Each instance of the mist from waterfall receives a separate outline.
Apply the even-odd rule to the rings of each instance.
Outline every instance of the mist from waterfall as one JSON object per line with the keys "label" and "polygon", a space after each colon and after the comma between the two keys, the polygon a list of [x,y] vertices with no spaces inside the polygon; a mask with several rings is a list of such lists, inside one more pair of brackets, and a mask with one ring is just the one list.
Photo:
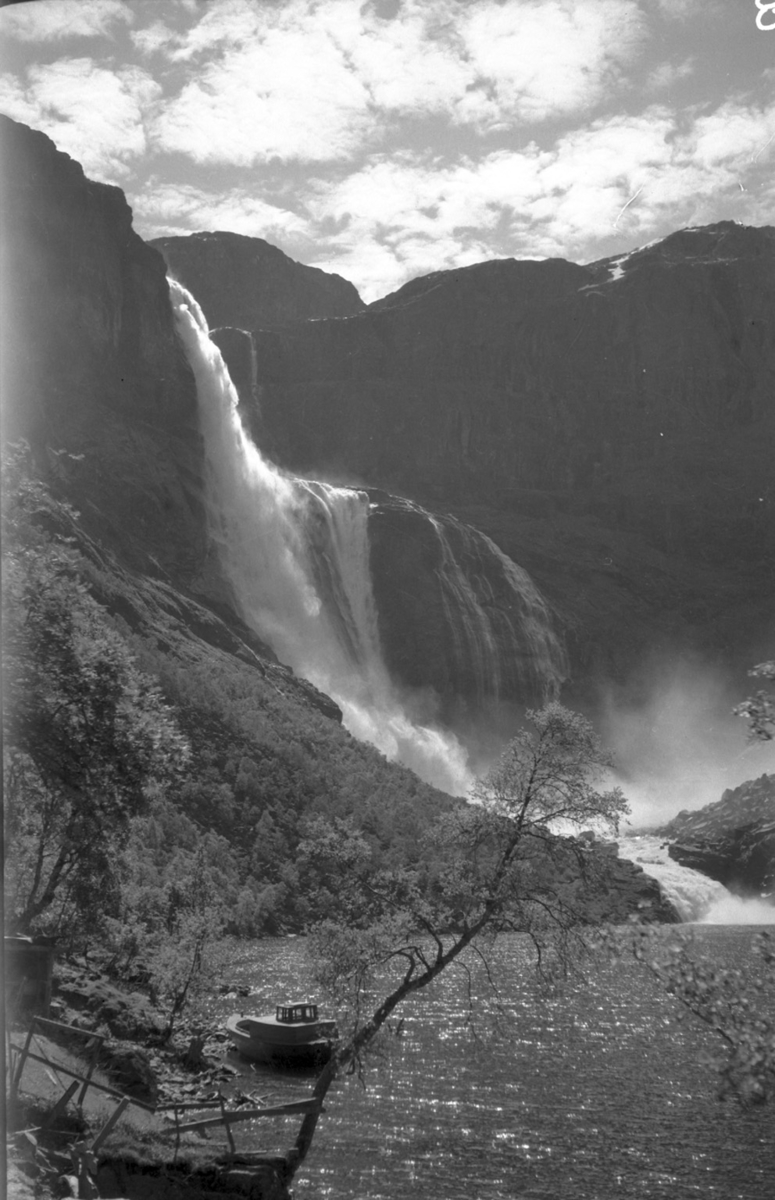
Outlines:
{"label": "mist from waterfall", "polygon": [[300,479],[282,472],[264,458],[244,430],[238,411],[238,397],[217,346],[210,340],[205,318],[195,299],[174,280],[168,281],[179,330],[196,380],[206,459],[207,502],[209,530],[244,620],[274,649],[279,658],[334,699],[341,706],[345,727],[355,736],[373,744],[387,756],[413,769],[420,777],[452,794],[465,795],[471,784],[465,751],[454,735],[413,719],[409,700],[401,696],[388,675],[381,652],[369,564],[368,524],[369,498],[364,491]]}

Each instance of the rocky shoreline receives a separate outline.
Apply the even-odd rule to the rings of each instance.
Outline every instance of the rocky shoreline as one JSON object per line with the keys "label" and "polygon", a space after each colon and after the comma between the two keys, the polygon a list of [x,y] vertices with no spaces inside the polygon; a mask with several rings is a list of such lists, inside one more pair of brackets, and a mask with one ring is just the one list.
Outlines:
{"label": "rocky shoreline", "polygon": [[[167,1039],[165,1014],[142,992],[112,979],[98,963],[76,958],[58,962],[54,969],[49,1017],[56,1025],[42,1027],[43,1050],[75,1057],[76,1066],[83,1066],[84,1034],[98,1034],[101,1039],[94,1064],[95,1074],[112,1088],[138,1102],[149,1115],[177,1104],[196,1111],[187,1116],[205,1116],[208,1109],[217,1112],[227,1095],[229,1110],[263,1107],[268,1098],[237,1088],[238,1069],[225,1061],[226,1033],[193,1020],[180,1020],[172,1036]],[[252,1200],[284,1200],[289,1195],[283,1181],[283,1162],[260,1154],[214,1157],[214,1148],[190,1146],[192,1135],[173,1151],[174,1124],[159,1127],[170,1142],[168,1161],[164,1160],[160,1138],[126,1149],[126,1137],[113,1154],[108,1143],[91,1165],[89,1187],[74,1172],[75,1155],[105,1122],[105,1109],[95,1117],[84,1104],[76,1116],[68,1109],[50,1123],[54,1102],[25,1067],[18,1101],[10,1115],[9,1176],[17,1200],[56,1200],[68,1196],[176,1198],[183,1195],[195,1197],[217,1193],[251,1196]],[[58,1095],[70,1078],[59,1076],[55,1090]],[[42,1071],[52,1082],[58,1071]],[[92,1096],[105,1095],[92,1089]]]}
{"label": "rocky shoreline", "polygon": [[113,981],[101,970],[76,962],[57,963],[54,975],[54,998],[51,1005],[51,1018],[75,1029],[109,1035],[103,1045],[99,1064],[118,1089],[131,1096],[152,1105],[213,1098],[218,1096],[218,1085],[239,1075],[238,1070],[224,1061],[223,1055],[228,1039],[226,1033],[218,1029],[207,1029],[198,1021],[182,1020],[169,1040],[165,1042],[165,1017],[143,992],[130,990]]}
{"label": "rocky shoreline", "polygon": [[654,832],[670,840],[669,854],[676,862],[701,872],[722,884],[735,894],[745,897],[765,897],[775,895],[775,774],[764,774],[759,778],[725,791],[719,801],[698,810],[681,812],[670,822]]}

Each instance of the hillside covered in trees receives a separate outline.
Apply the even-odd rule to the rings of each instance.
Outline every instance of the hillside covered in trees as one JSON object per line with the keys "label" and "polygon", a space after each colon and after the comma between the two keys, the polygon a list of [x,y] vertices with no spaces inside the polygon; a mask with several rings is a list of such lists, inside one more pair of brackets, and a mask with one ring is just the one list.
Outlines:
{"label": "hillside covered in trees", "polygon": [[76,514],[28,476],[18,458],[7,470],[4,543],[8,812],[11,840],[12,911],[23,928],[63,934],[77,912],[80,932],[86,936],[107,920],[131,925],[138,913],[156,911],[159,921],[204,901],[218,909],[228,930],[246,936],[303,928],[311,916],[309,888],[296,863],[299,843],[314,817],[357,821],[382,862],[412,863],[427,827],[455,802],[345,732],[333,706],[299,686],[289,672],[240,647],[246,661],[184,628],[169,595],[120,572],[78,528]]}

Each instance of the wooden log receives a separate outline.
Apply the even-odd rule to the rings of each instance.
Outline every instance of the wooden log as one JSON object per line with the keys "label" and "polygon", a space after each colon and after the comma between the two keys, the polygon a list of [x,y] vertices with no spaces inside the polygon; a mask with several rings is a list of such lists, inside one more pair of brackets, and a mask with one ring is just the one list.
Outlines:
{"label": "wooden log", "polygon": [[62,1023],[49,1018],[39,1016],[35,1016],[32,1023],[43,1025],[64,1031],[69,1034],[84,1037],[90,1039],[96,1039],[101,1042],[107,1040],[107,1035],[101,1035],[93,1031],[80,1029],[74,1026]]}
{"label": "wooden log", "polygon": [[18,1047],[14,1046],[10,1043],[12,1049],[18,1052],[18,1057],[16,1061],[16,1069],[15,1074],[11,1082],[11,1099],[14,1100],[17,1095],[24,1066],[26,1059],[30,1054],[29,1048],[33,1036],[34,1028],[34,1020],[29,1027],[23,1047]]}
{"label": "wooden log", "polygon": [[[124,1099],[126,1094],[102,1084],[97,1083],[93,1080],[88,1080],[84,1075],[69,1068],[59,1063],[53,1063],[46,1058],[28,1051],[26,1057],[42,1063],[44,1066],[53,1067],[57,1072],[61,1072],[83,1083],[88,1083],[90,1087],[103,1092],[118,1099]],[[130,1103],[152,1113],[156,1111],[155,1107],[133,1097],[127,1097]],[[14,1050],[21,1052],[21,1048],[12,1045]]]}
{"label": "wooden log", "polygon": [[130,1103],[131,1101],[130,1097],[124,1097],[119,1103],[114,1111],[106,1122],[90,1147],[91,1153],[95,1155],[103,1143]]}
{"label": "wooden log", "polygon": [[78,1108],[82,1109],[87,1092],[92,1079],[93,1072],[96,1067],[103,1038],[99,1036],[93,1036],[91,1040],[87,1043],[86,1049],[92,1051],[87,1071],[85,1076],[86,1080],[83,1085],[77,1101]]}
{"label": "wooden log", "polygon": [[70,1085],[57,1102],[51,1111],[43,1124],[43,1128],[50,1128],[59,1115],[64,1111],[69,1101],[77,1090],[79,1085],[77,1080]]}
{"label": "wooden log", "polygon": [[199,1130],[228,1122],[230,1124],[264,1117],[306,1114],[319,1107],[317,1101],[311,1099],[268,1108],[263,1108],[247,1110],[234,1110],[219,1116],[176,1126],[178,1133]]}
{"label": "wooden log", "polygon": [[221,1094],[219,1097],[221,1113],[221,1120],[225,1127],[231,1155],[233,1157],[236,1151],[235,1143],[231,1129],[231,1125],[227,1111],[225,1107],[225,1099]]}

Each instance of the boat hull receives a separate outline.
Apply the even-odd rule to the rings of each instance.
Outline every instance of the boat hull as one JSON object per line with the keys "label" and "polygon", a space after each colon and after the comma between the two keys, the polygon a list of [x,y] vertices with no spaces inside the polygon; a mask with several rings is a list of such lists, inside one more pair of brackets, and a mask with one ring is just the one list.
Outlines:
{"label": "boat hull", "polygon": [[325,1064],[331,1056],[335,1041],[335,1031],[332,1024],[329,1034],[317,1036],[320,1031],[317,1025],[304,1029],[289,1029],[287,1038],[283,1038],[276,1028],[261,1029],[259,1022],[234,1016],[228,1019],[226,1025],[227,1032],[232,1045],[242,1056],[251,1061],[282,1065],[319,1067]]}

